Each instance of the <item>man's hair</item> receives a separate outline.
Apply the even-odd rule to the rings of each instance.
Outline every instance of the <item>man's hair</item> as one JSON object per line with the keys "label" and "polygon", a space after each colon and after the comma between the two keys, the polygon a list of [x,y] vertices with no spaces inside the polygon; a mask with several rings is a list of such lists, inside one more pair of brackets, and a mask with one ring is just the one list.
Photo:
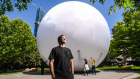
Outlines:
{"label": "man's hair", "polygon": [[62,36],[63,36],[65,35],[60,35],[58,38],[58,43],[60,44],[64,43],[62,41]]}

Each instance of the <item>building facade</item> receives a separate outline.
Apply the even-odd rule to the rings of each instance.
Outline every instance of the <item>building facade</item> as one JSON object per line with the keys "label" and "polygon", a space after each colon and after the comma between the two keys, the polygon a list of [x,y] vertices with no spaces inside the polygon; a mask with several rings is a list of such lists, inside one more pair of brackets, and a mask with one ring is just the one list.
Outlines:
{"label": "building facade", "polygon": [[37,37],[37,33],[39,25],[41,21],[45,14],[45,12],[41,7],[37,9],[36,18],[34,25],[35,25],[34,32],[34,36]]}

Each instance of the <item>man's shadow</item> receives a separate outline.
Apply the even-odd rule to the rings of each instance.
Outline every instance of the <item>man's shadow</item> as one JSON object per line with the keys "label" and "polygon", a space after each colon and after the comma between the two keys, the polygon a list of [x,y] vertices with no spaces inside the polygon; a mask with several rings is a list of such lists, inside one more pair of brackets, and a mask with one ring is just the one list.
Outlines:
{"label": "man's shadow", "polygon": [[[32,71],[28,72],[23,72],[23,74],[32,75],[41,75],[41,71]],[[51,74],[50,70],[44,70],[44,75],[51,75]],[[84,71],[76,71],[75,74],[78,74],[83,75],[84,73]],[[96,73],[97,73],[101,72],[97,70]],[[91,71],[88,72],[91,73]]]}

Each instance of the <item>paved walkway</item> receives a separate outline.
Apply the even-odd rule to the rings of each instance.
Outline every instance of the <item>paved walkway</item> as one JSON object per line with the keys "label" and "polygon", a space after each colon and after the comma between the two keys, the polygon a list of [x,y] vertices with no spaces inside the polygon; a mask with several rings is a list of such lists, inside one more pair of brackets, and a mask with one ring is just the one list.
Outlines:
{"label": "paved walkway", "polygon": [[[110,70],[112,71],[106,70],[99,70],[101,71],[96,74],[97,75],[92,75],[91,73],[87,76],[83,76],[83,73],[75,73],[74,78],[77,79],[132,79],[132,78],[140,76],[140,75],[136,74],[136,72],[130,71],[122,71],[118,70],[116,71]],[[37,72],[28,72],[20,74],[6,75],[0,75],[0,79],[51,79],[51,76],[49,72],[47,71],[45,71],[45,75],[40,75],[40,71],[35,71]]]}
{"label": "paved walkway", "polygon": [[132,79],[138,77],[140,77],[140,75],[138,74],[133,74],[133,75],[123,78],[124,79]]}

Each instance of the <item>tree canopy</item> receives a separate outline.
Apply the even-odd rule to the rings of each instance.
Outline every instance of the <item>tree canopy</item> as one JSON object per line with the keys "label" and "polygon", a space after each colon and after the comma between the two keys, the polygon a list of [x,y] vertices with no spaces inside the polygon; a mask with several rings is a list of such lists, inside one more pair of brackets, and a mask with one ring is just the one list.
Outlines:
{"label": "tree canopy", "polygon": [[[15,1],[9,0],[0,0],[0,16],[5,14],[6,11],[10,12],[14,11],[14,8],[16,8],[20,11],[28,9],[27,8],[29,2],[30,4],[32,0],[13,0]],[[133,10],[131,9],[136,10],[136,9],[140,10],[140,1],[138,0],[114,0],[114,4],[111,6],[110,7],[110,8],[108,12],[110,14],[111,14],[113,10],[116,14],[117,10],[118,7],[120,10],[120,8],[124,8],[124,11],[128,9]],[[93,3],[93,4],[97,1],[99,1],[99,3],[104,4],[105,2],[105,0],[91,0],[89,1]]]}
{"label": "tree canopy", "polygon": [[2,66],[6,64],[11,64],[7,66],[15,66],[16,68],[17,64],[23,66],[28,66],[33,65],[31,66],[39,65],[40,63],[40,56],[38,52],[36,41],[36,39],[33,35],[31,31],[31,29],[28,23],[27,23],[22,20],[17,18],[10,21],[8,17],[9,16],[5,16],[5,15],[0,17],[0,59],[1,63],[0,66]]}
{"label": "tree canopy", "polygon": [[123,20],[124,21],[120,22],[118,20],[117,25],[114,26],[114,27],[116,31],[116,33],[113,33],[113,39],[111,41],[111,45],[110,52],[115,53],[116,56],[121,55],[125,57],[130,57],[134,59],[139,59],[140,61],[140,42],[139,44],[140,38],[140,11],[126,11],[123,15]]}
{"label": "tree canopy", "polygon": [[[117,10],[117,8],[121,9],[119,8],[124,8],[124,11],[129,10],[133,10],[131,9],[136,10],[138,10],[136,9],[140,10],[140,1],[138,0],[114,0],[114,3],[110,8],[108,12],[109,14],[113,14],[112,13],[113,10],[116,14]],[[100,3],[103,5],[105,2],[105,0],[99,0],[99,4]],[[98,0],[91,0],[89,1],[93,3],[93,4]]]}
{"label": "tree canopy", "polygon": [[14,7],[18,9],[20,11],[28,9],[27,8],[28,3],[31,3],[32,0],[0,0],[0,16],[5,14],[6,11],[10,12],[14,10]]}

